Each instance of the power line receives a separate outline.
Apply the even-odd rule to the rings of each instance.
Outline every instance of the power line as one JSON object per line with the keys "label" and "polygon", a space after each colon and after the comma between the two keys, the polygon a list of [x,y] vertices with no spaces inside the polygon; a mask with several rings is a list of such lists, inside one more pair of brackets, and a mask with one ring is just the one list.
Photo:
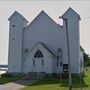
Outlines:
{"label": "power line", "polygon": [[90,20],[90,17],[81,17],[81,20]]}
{"label": "power line", "polygon": [[90,19],[90,17],[82,17],[82,19]]}

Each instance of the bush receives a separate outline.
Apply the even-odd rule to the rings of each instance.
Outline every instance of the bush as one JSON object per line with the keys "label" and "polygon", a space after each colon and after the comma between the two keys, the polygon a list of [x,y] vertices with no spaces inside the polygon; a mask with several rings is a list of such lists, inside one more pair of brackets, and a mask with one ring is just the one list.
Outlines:
{"label": "bush", "polygon": [[63,73],[62,76],[62,78],[68,78],[69,77],[68,73]]}
{"label": "bush", "polygon": [[57,77],[57,74],[55,73],[52,74],[53,77]]}
{"label": "bush", "polygon": [[89,62],[85,62],[85,66],[90,66],[90,62],[88,61]]}
{"label": "bush", "polygon": [[88,61],[87,66],[90,66],[90,62],[89,63]]}
{"label": "bush", "polygon": [[13,75],[6,73],[5,73],[0,76],[2,77],[13,77]]}

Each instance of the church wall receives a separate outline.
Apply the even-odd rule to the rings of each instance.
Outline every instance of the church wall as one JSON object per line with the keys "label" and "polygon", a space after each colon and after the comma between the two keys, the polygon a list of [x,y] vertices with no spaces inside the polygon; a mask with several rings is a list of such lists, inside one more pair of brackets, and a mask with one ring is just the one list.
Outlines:
{"label": "church wall", "polygon": [[62,29],[64,28],[62,28],[51,21],[47,16],[42,14],[43,15],[39,17],[34,21],[36,22],[33,22],[29,28],[25,30],[24,35],[24,49],[27,48],[31,49],[36,42],[39,41],[43,43],[56,55],[57,53],[58,48],[61,48],[63,51],[63,63],[67,63],[67,55],[65,45],[65,36],[64,32],[66,32]]}
{"label": "church wall", "polygon": [[[25,60],[24,65],[24,73],[33,72],[45,72],[49,74],[54,72],[52,68],[53,68],[53,60],[52,59],[53,55],[52,55],[46,50],[45,49],[45,48],[40,45],[37,45],[39,46],[35,46],[37,47],[33,49],[28,55]],[[34,56],[37,50],[40,50],[42,52],[43,56],[43,58],[38,58],[34,58]],[[33,58],[35,61],[35,67],[33,64]],[[44,60],[44,65],[42,65],[42,59]]]}
{"label": "church wall", "polygon": [[[40,49],[44,55],[45,63],[47,63],[43,66],[43,70],[48,73],[53,73],[57,70],[55,58],[53,58],[51,54],[44,48],[40,45],[37,46],[32,50],[33,47],[38,41],[43,43],[49,49],[57,56],[57,51],[60,47],[62,49],[63,53],[62,64],[68,64],[68,60],[67,43],[66,31],[68,28],[70,51],[71,68],[71,72],[74,73],[80,73],[80,48],[79,31],[79,21],[76,15],[71,11],[71,13],[67,14],[65,18],[67,18],[67,25],[66,27],[66,22],[64,19],[63,26],[63,27],[57,24],[43,12],[38,16],[36,18],[33,22],[29,23],[31,24],[25,28],[26,24],[20,17],[20,16],[17,15],[13,18],[10,21],[9,45],[9,58],[8,62],[9,66],[8,68],[8,72],[20,73],[24,71],[25,73],[34,71],[33,63],[33,59],[35,59],[33,56],[37,49]],[[27,50],[31,51],[25,59],[25,57],[23,58],[22,55],[22,51],[23,53],[25,49],[29,49]],[[36,63],[38,63],[39,59],[36,59]],[[23,30],[23,34],[22,36],[22,32]],[[14,24],[15,26],[15,27],[13,26]],[[25,29],[25,30],[22,29],[26,28]],[[23,62],[22,59],[24,60]],[[40,67],[42,67],[41,65]]]}
{"label": "church wall", "polygon": [[[69,15],[67,15],[66,19],[67,17],[67,26],[66,30],[68,27],[69,41],[70,53],[71,67],[71,72],[74,73],[80,73],[79,70],[80,62],[79,64],[80,59],[79,55],[80,57],[80,42],[79,37],[80,39],[79,34],[79,21],[77,17],[78,16],[73,15],[75,14],[71,12]],[[66,25],[66,21],[64,21],[64,25]],[[67,40],[66,41],[67,43]]]}
{"label": "church wall", "polygon": [[8,63],[8,72],[11,73],[21,73],[22,71],[21,72],[22,67],[21,69],[22,65],[22,31],[25,26],[26,26],[26,22],[23,21],[21,17],[17,14],[11,19],[10,18],[10,23],[9,27],[10,25],[9,30],[9,48]]}

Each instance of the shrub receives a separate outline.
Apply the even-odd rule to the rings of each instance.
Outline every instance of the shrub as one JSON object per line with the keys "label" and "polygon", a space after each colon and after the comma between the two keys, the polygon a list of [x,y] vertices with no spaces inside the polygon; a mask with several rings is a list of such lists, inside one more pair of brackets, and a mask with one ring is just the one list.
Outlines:
{"label": "shrub", "polygon": [[62,78],[68,78],[69,77],[68,73],[63,73],[62,76]]}
{"label": "shrub", "polygon": [[52,74],[53,77],[57,77],[57,74],[55,73]]}
{"label": "shrub", "polygon": [[0,76],[2,77],[13,77],[13,75],[6,73],[5,73]]}

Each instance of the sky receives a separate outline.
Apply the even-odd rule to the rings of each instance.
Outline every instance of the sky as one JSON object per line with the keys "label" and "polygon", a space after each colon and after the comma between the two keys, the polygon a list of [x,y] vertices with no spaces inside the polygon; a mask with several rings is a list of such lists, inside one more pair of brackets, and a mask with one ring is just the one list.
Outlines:
{"label": "sky", "polygon": [[0,64],[7,64],[8,60],[8,51],[9,35],[9,23],[8,18],[15,12],[13,11],[17,11],[21,14],[30,22],[43,10],[55,21],[57,22],[55,23],[60,23],[60,21],[59,16],[60,16],[70,7],[74,9],[80,16],[81,17],[80,26],[80,43],[83,48],[84,48],[85,52],[89,54],[90,56],[90,1],[88,0],[51,0],[49,1],[45,0],[47,1],[41,0],[43,1],[39,0],[34,1],[36,0],[30,1],[17,0],[15,1],[0,1]]}

